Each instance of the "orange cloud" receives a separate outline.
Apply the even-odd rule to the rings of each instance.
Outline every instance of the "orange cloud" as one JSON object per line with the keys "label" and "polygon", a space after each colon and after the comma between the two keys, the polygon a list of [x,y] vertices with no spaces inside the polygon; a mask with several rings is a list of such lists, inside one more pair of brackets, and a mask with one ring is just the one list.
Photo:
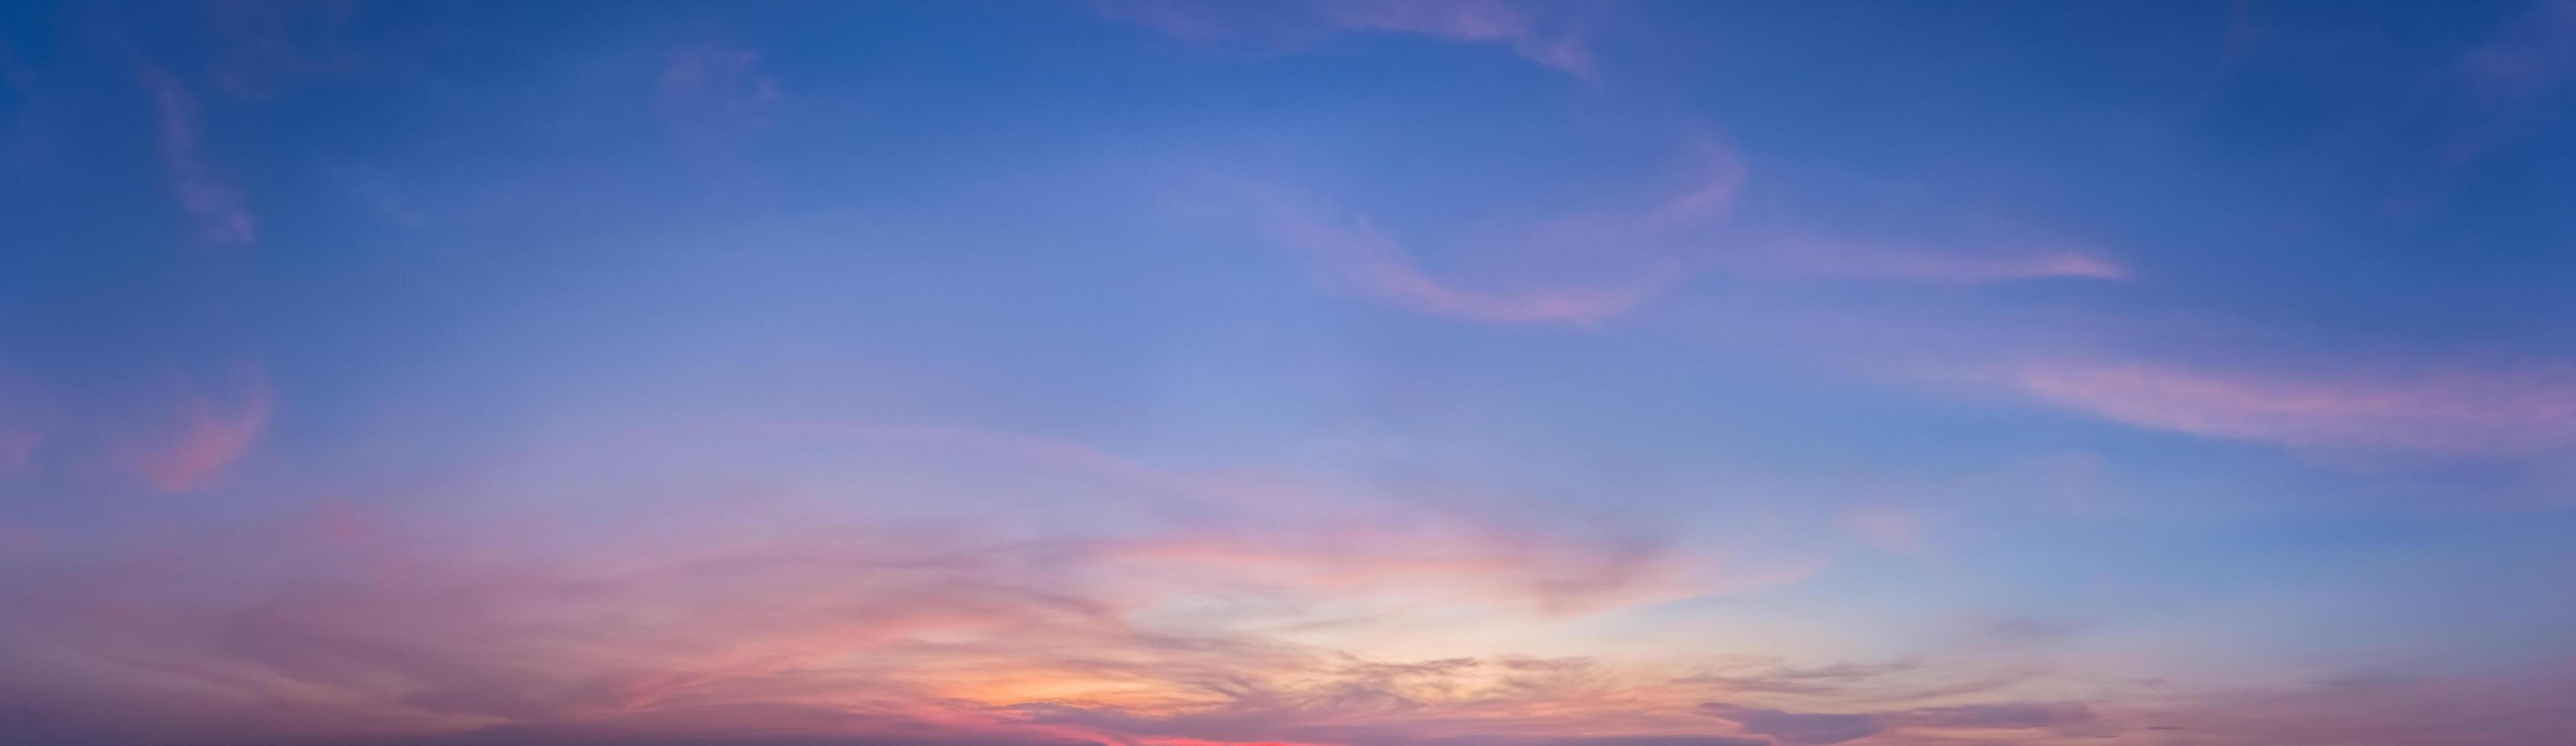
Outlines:
{"label": "orange cloud", "polygon": [[[1433,661],[1371,658],[1317,642],[1349,638],[1299,632],[1320,623],[1353,635],[1431,608],[1532,620],[1717,590],[1698,561],[1636,534],[1566,529],[1535,515],[1440,509],[1440,501],[1347,495],[1260,475],[1161,469],[1066,442],[950,429],[859,426],[761,429],[863,443],[870,452],[949,454],[969,476],[1024,470],[1039,484],[1096,481],[1151,492],[1134,520],[1031,534],[986,524],[945,529],[809,506],[708,501],[577,524],[434,521],[331,500],[267,529],[166,540],[142,556],[55,573],[40,587],[0,586],[25,612],[1,634],[0,691],[34,681],[112,683],[55,689],[46,696],[64,712],[107,712],[145,700],[166,716],[135,726],[271,740],[343,733],[436,735],[457,733],[680,734],[1044,742],[1382,743],[1396,735],[1704,733],[1713,726],[1681,691],[1656,693],[1656,675],[1585,662],[1509,656]],[[201,407],[203,431],[247,432],[262,395]],[[1368,737],[1325,737],[1334,728]]]}

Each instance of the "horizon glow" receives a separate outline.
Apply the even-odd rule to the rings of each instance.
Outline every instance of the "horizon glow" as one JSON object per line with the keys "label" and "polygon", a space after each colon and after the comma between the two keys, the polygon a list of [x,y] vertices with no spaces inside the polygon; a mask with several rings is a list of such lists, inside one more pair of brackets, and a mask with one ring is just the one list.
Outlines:
{"label": "horizon glow", "polygon": [[1008,3],[15,3],[0,11],[0,744],[289,746],[2558,746],[2576,731],[2576,90],[2576,3],[1809,3],[1104,0]]}

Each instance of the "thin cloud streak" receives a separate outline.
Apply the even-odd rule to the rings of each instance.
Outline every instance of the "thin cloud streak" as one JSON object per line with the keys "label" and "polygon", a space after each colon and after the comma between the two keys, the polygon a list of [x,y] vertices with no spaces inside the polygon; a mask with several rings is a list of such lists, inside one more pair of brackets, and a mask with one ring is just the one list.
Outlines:
{"label": "thin cloud streak", "polygon": [[241,191],[218,175],[202,147],[200,114],[196,98],[177,77],[164,68],[140,62],[138,77],[151,98],[157,121],[158,144],[173,192],[181,208],[192,218],[202,236],[215,243],[246,244],[256,241],[256,222]]}
{"label": "thin cloud streak", "polygon": [[1889,281],[1971,285],[2053,279],[2114,281],[2134,279],[2134,270],[2096,251],[2068,248],[1945,249],[1925,246],[1807,239],[1784,239],[1766,243],[1760,251],[1746,252],[1729,266],[1751,271],[1793,277],[1869,281]]}
{"label": "thin cloud streak", "polygon": [[[0,651],[47,651],[1,666],[0,687],[114,671],[156,681],[150,691],[68,688],[45,697],[61,713],[107,713],[142,699],[169,714],[150,738],[207,729],[255,740],[367,730],[429,738],[492,727],[632,728],[634,733],[1048,739],[1124,743],[1147,737],[1264,741],[1217,725],[1233,717],[1321,726],[1365,713],[1378,734],[1433,732],[1381,708],[1410,700],[1482,722],[1457,734],[1527,732],[1511,709],[1537,704],[1573,709],[1549,726],[1597,735],[1580,714],[1600,674],[1591,665],[1507,657],[1475,665],[1376,660],[1322,645],[1294,629],[1323,620],[1344,635],[1404,622],[1427,608],[1568,615],[1726,590],[1685,572],[1692,559],[1641,540],[1519,525],[1486,511],[1461,512],[1312,493],[1268,480],[1159,470],[1069,444],[967,432],[857,427],[869,439],[973,456],[967,474],[1026,471],[1052,484],[1095,479],[1172,493],[1146,502],[1176,510],[1152,524],[1029,535],[996,524],[963,531],[767,505],[754,512],[722,499],[605,533],[582,525],[429,522],[331,504],[263,528],[160,542],[154,551],[24,585],[0,575],[0,594],[41,611],[0,629]],[[759,713],[778,702],[813,707],[819,721],[782,723]],[[1048,706],[1120,713],[1113,720],[1055,717]],[[1387,690],[1383,700],[1354,700],[1363,685]],[[1687,702],[1676,702],[1666,723],[1686,723]]]}
{"label": "thin cloud streak", "polygon": [[1653,275],[1629,283],[1592,287],[1542,287],[1514,290],[1472,290],[1433,278],[1420,268],[1405,247],[1364,220],[1348,226],[1332,225],[1297,216],[1282,216],[1277,224],[1285,240],[1319,258],[1337,279],[1378,300],[1440,316],[1490,323],[1548,323],[1593,324],[1624,314],[1656,295],[1672,279],[1664,275]]}
{"label": "thin cloud streak", "polygon": [[2560,447],[2576,439],[2576,368],[2558,366],[2513,370],[2462,370],[2403,377],[2374,373],[2312,374],[2245,369],[2217,369],[2142,362],[2051,362],[2028,365],[2018,372],[2018,386],[2040,400],[2130,425],[2202,436],[2304,447],[2403,451],[2455,455],[2523,455]]}
{"label": "thin cloud streak", "polygon": [[1406,0],[1399,2],[1363,2],[1352,0],[1302,0],[1280,3],[1233,3],[1184,0],[1104,0],[1093,4],[1104,15],[1147,27],[1171,37],[1199,43],[1250,43],[1280,49],[1299,49],[1341,34],[1379,34],[1420,36],[1454,43],[1498,45],[1531,63],[1588,81],[1598,77],[1598,66],[1588,47],[1569,29],[1542,22],[1532,7],[1498,0]]}
{"label": "thin cloud streak", "polygon": [[1733,151],[1706,137],[1694,141],[1683,164],[1694,180],[1643,209],[1570,214],[1536,221],[1486,240],[1461,242],[1444,253],[1453,268],[1439,274],[1425,269],[1416,247],[1385,232],[1365,216],[1337,220],[1270,199],[1263,222],[1273,238],[1312,257],[1330,283],[1386,304],[1431,315],[1488,324],[1592,327],[1628,315],[1704,276],[1763,283],[1891,283],[1974,286],[2046,280],[2129,281],[2138,275],[2131,267],[2091,248],[2065,245],[1970,247],[1828,239],[1793,231],[1732,225],[1730,219],[1747,187],[1749,172]]}
{"label": "thin cloud streak", "polygon": [[157,490],[170,493],[193,491],[213,483],[227,467],[251,451],[266,428],[271,414],[271,394],[265,375],[255,370],[237,376],[241,381],[220,397],[192,385],[181,395],[162,430],[134,447],[133,464]]}
{"label": "thin cloud streak", "polygon": [[1341,27],[1355,30],[1419,34],[1459,42],[1502,44],[1534,63],[1589,80],[1597,75],[1595,60],[1581,42],[1569,35],[1552,36],[1539,32],[1527,11],[1499,0],[1438,0],[1399,2],[1367,2],[1356,0],[1334,0],[1324,3],[1323,15]]}
{"label": "thin cloud streak", "polygon": [[1509,240],[1527,245],[1511,247],[1472,243],[1452,253],[1483,282],[1480,286],[1434,276],[1420,267],[1415,252],[1362,217],[1346,222],[1322,219],[1275,202],[1268,208],[1267,229],[1280,240],[1314,258],[1331,281],[1385,303],[1434,315],[1484,323],[1592,326],[1627,314],[1691,276],[1700,260],[1673,239],[1678,233],[1723,221],[1732,212],[1746,180],[1746,170],[1730,151],[1705,138],[1691,147],[1687,164],[1694,175],[1692,183],[1643,210],[1560,216],[1534,224]]}

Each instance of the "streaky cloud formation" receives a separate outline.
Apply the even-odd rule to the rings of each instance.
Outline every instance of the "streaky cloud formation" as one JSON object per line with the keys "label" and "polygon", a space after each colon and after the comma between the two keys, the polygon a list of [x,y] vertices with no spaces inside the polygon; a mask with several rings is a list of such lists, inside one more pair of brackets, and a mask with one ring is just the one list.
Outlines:
{"label": "streaky cloud formation", "polygon": [[1821,241],[1790,238],[1768,246],[1741,261],[1744,269],[1776,273],[1787,276],[1853,280],[1900,281],[1951,284],[1976,284],[2051,279],[2132,280],[2134,271],[2096,251],[2058,248],[1941,250],[1924,247],[1876,245],[1857,241]]}
{"label": "streaky cloud formation", "polygon": [[676,128],[721,128],[750,131],[768,127],[776,115],[775,110],[782,95],[776,80],[760,73],[758,52],[710,45],[689,45],[673,51],[657,82],[657,105]]}
{"label": "streaky cloud formation", "polygon": [[1732,152],[1703,136],[1686,152],[1691,183],[1644,210],[1577,212],[1530,222],[1500,238],[1449,246],[1454,271],[1438,274],[1423,268],[1422,253],[1365,218],[1338,219],[1287,206],[1284,199],[1272,199],[1267,224],[1281,241],[1315,258],[1330,283],[1389,304],[1437,316],[1484,323],[1595,326],[1627,314],[1686,283],[1709,276],[1795,281],[1969,285],[2059,279],[2114,281],[2133,279],[2132,270],[2097,251],[2071,248],[1968,248],[1813,238],[1794,232],[1729,224],[1748,181],[1747,169]]}
{"label": "streaky cloud formation", "polygon": [[239,380],[218,393],[190,385],[178,397],[166,428],[131,446],[135,465],[157,489],[166,492],[185,492],[205,486],[253,448],[270,420],[270,394],[264,374],[254,369],[232,376]]}
{"label": "streaky cloud formation", "polygon": [[1509,290],[1469,290],[1428,276],[1400,243],[1364,221],[1341,227],[1294,216],[1280,219],[1283,238],[1320,258],[1337,280],[1384,301],[1441,316],[1493,323],[1524,323],[1543,322],[1589,324],[1620,316],[1653,297],[1672,281],[1672,272],[1651,272],[1615,285],[1571,287],[1537,287]]}
{"label": "streaky cloud formation", "polygon": [[0,4],[0,624],[0,745],[186,746],[2562,746],[2576,649],[2576,296],[2571,4],[1719,4],[1656,0],[1114,0],[1029,4],[54,3]]}
{"label": "streaky cloud formation", "polygon": [[158,119],[157,143],[168,174],[169,187],[181,207],[206,239],[215,243],[244,244],[255,241],[258,223],[247,207],[246,198],[238,188],[221,178],[201,146],[201,122],[198,101],[188,87],[168,70],[148,63],[139,63],[137,75],[149,96]]}
{"label": "streaky cloud formation", "polygon": [[1813,746],[1852,742],[1886,733],[1918,732],[1939,739],[1942,731],[1996,732],[2040,730],[2062,735],[2075,735],[2098,717],[2079,703],[2029,704],[1995,704],[1923,708],[1881,713],[1845,714],[1798,713],[1713,702],[1702,705],[1711,715],[1740,723],[1747,731],[1770,738],[1770,742],[1787,746]]}
{"label": "streaky cloud formation", "polygon": [[[657,517],[570,557],[526,550],[592,532],[574,526],[409,528],[391,518],[333,508],[243,533],[170,542],[148,555],[9,592],[47,610],[12,628],[52,639],[51,652],[17,662],[47,675],[151,670],[158,683],[146,692],[59,690],[45,699],[67,713],[112,710],[129,697],[184,698],[203,718],[255,722],[281,733],[375,725],[423,733],[527,723],[651,733],[663,717],[691,727],[808,736],[863,730],[885,740],[967,732],[1119,742],[1124,732],[1183,739],[1254,728],[1319,728],[1399,701],[1482,713],[1493,733],[1513,730],[1506,702],[1575,694],[1600,685],[1589,661],[1514,658],[1387,664],[1284,637],[1165,628],[1189,620],[1255,622],[1273,597],[1291,609],[1331,598],[1358,616],[1332,624],[1348,631],[1396,624],[1432,598],[1505,610],[1533,600],[1546,609],[1640,603],[1603,595],[1632,584],[1652,550],[1584,543],[1443,512],[1349,520],[1327,495],[1238,501],[1227,493],[1175,493],[1190,506],[1162,538],[937,530],[817,515],[780,524],[713,514]],[[1205,482],[1042,441],[900,428],[820,429],[1011,458],[977,468],[1058,470],[1201,489]],[[825,721],[806,725],[761,714],[769,702],[808,701]],[[1241,611],[1197,610],[1196,598],[1233,598]],[[1116,718],[1072,717],[1064,702]],[[188,593],[248,583],[237,595]]]}
{"label": "streaky cloud formation", "polygon": [[1585,80],[1598,76],[1597,64],[1583,41],[1561,22],[1542,24],[1539,11],[1569,11],[1568,6],[1533,6],[1494,0],[1408,0],[1401,2],[1363,2],[1355,0],[1297,0],[1269,3],[1209,3],[1180,0],[1097,0],[1094,5],[1110,17],[1131,21],[1176,38],[1206,43],[1247,42],[1275,48],[1299,48],[1339,33],[1418,35],[1451,42],[1499,45],[1530,62]]}
{"label": "streaky cloud formation", "polygon": [[2307,447],[2508,455],[2528,454],[2563,447],[2576,438],[2576,370],[2554,365],[2497,371],[2453,371],[2395,377],[2378,373],[2220,370],[2141,363],[2042,363],[2023,370],[2020,383],[2043,400],[2129,424],[2198,435]]}

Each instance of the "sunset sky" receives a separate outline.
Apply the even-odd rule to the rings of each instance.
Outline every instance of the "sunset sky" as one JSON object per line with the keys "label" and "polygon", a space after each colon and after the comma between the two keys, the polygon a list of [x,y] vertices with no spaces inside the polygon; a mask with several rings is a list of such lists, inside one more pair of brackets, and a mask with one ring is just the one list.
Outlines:
{"label": "sunset sky", "polygon": [[0,2],[0,744],[39,746],[2564,746],[2576,729],[2576,10],[2572,2],[1360,2],[462,2]]}

